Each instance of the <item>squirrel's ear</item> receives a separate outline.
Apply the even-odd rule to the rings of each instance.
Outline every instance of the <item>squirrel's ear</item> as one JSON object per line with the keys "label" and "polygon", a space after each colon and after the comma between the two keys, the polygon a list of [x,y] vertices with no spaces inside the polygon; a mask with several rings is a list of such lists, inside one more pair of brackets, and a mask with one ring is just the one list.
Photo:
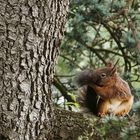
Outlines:
{"label": "squirrel's ear", "polygon": [[112,67],[112,68],[116,67],[117,63],[118,65],[119,60],[119,58],[114,65],[111,61],[107,62],[106,66],[108,67]]}
{"label": "squirrel's ear", "polygon": [[117,62],[114,66],[112,66],[110,75],[112,75],[116,73],[117,71],[117,67],[116,66]]}
{"label": "squirrel's ear", "polygon": [[112,63],[110,66],[111,68],[112,66],[110,75],[112,75],[116,73],[117,71],[116,65],[118,64],[119,60],[119,58],[114,65]]}
{"label": "squirrel's ear", "polygon": [[113,67],[113,63],[111,62],[109,62],[105,65],[108,67]]}
{"label": "squirrel's ear", "polygon": [[111,70],[110,76],[111,75],[112,75],[116,73],[117,71],[117,69],[115,65]]}

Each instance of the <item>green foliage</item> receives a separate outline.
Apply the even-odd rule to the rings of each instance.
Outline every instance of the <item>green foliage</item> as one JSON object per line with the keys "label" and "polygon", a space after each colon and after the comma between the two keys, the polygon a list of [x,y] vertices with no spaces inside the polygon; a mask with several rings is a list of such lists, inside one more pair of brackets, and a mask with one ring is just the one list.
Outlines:
{"label": "green foliage", "polygon": [[107,17],[110,13],[109,14],[110,6],[111,5],[107,5],[109,4],[105,2],[103,3],[99,3],[101,4],[95,3],[94,11],[93,9],[92,13],[93,12],[97,14],[99,14],[99,16],[103,17]]}
{"label": "green foliage", "polygon": [[139,13],[137,4],[138,2],[133,3],[132,7],[127,10],[127,13],[123,14],[123,8],[126,9],[125,4],[126,6],[126,0],[117,0],[113,1],[107,0],[78,0],[76,1],[72,1],[70,6],[70,10],[66,27],[65,35],[62,41],[61,48],[61,52],[56,70],[56,75],[61,75],[63,78],[60,77],[60,81],[65,84],[69,88],[67,94],[69,91],[75,92],[76,87],[74,81],[71,81],[77,73],[79,71],[86,68],[92,68],[94,69],[99,67],[103,67],[106,62],[111,61],[115,62],[120,57],[120,61],[118,67],[121,72],[126,80],[133,85],[133,89],[137,88],[137,82],[140,82],[139,76],[140,74],[139,68],[140,60],[140,56],[138,52],[138,40],[140,40],[140,32],[139,34],[140,27],[137,23],[140,16]]}
{"label": "green foliage", "polygon": [[[97,130],[101,132],[102,139],[106,140],[108,134],[113,140],[115,136],[110,134],[116,134],[116,138],[123,139],[137,140],[140,134],[136,135],[136,132],[140,132],[140,130],[135,125],[136,121],[138,126],[140,123],[138,117],[140,117],[134,114],[140,114],[140,44],[139,46],[140,38],[140,26],[139,1],[137,0],[133,1],[132,5],[127,5],[126,0],[85,0],[72,0],[70,7],[70,11],[68,16],[68,20],[66,24],[66,28],[65,35],[62,41],[61,48],[61,52],[56,70],[56,76],[60,79],[60,83],[65,87],[67,94],[73,100],[66,99],[63,95],[58,89],[56,95],[59,95],[58,101],[60,103],[59,98],[63,98],[63,102],[61,99],[61,108],[64,103],[64,108],[72,110],[78,110],[78,105],[75,101],[77,94],[77,87],[74,81],[74,77],[76,76],[78,72],[84,69],[90,68],[95,69],[104,66],[107,61],[115,63],[118,58],[120,59],[118,66],[118,71],[122,76],[130,85],[132,92],[135,97],[135,101],[132,112],[130,114],[132,119],[126,118],[120,118],[109,116],[105,117],[102,121],[102,126],[98,126]],[[121,129],[121,135],[116,133]],[[129,7],[127,10],[127,6]]]}
{"label": "green foliage", "polygon": [[96,129],[98,132],[102,140],[107,140],[105,139],[110,140],[114,139],[117,140],[138,140],[140,135],[140,131],[139,124],[140,126],[140,121],[136,122],[138,123],[136,124],[135,120],[139,118],[133,117],[129,118],[125,117],[126,118],[122,117],[108,116],[104,117],[106,118],[101,119],[99,125],[97,123],[96,128]]}
{"label": "green foliage", "polygon": [[125,33],[124,42],[125,47],[126,47],[131,51],[135,51],[137,48],[136,49],[137,45],[137,41],[135,40],[140,40],[140,32],[138,32],[137,31],[136,36],[135,38],[133,34],[135,34],[131,32],[133,31],[129,31]]}
{"label": "green foliage", "polygon": [[[101,137],[103,137],[104,140],[105,138],[106,137],[110,134],[112,133],[113,135],[116,134],[117,136],[118,138],[118,136],[117,132],[121,130],[118,130],[122,127],[124,127],[127,123],[127,121],[125,119],[112,116],[107,116],[100,121],[102,121],[101,125],[97,126],[98,131],[100,131]],[[111,134],[110,137],[112,137]]]}
{"label": "green foliage", "polygon": [[127,48],[131,49],[131,52],[136,46],[136,42],[134,38],[133,36],[132,38],[132,32],[128,31],[125,35],[125,40],[124,38],[125,42],[124,43],[126,47],[129,47]]}
{"label": "green foliage", "polygon": [[117,0],[113,2],[115,3],[112,4],[112,8],[116,11],[116,10],[121,9],[124,7],[125,7],[126,3],[125,1],[121,0]]}

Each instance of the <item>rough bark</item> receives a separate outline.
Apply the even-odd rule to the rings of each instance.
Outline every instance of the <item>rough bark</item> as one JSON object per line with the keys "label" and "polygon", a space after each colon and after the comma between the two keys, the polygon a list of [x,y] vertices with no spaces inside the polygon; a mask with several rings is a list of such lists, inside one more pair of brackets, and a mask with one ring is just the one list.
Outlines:
{"label": "rough bark", "polygon": [[53,140],[99,140],[99,137],[97,131],[95,127],[96,126],[98,122],[96,117],[92,115],[86,115],[81,113],[68,111],[62,109],[56,108],[55,107],[54,111],[56,118],[54,122],[53,123],[55,128],[60,128],[58,129],[53,129],[53,133],[55,134],[53,138]]}
{"label": "rough bark", "polygon": [[[56,109],[52,106],[50,86],[53,78],[54,69],[59,51],[60,41],[62,36],[68,8],[69,0],[61,0],[58,1],[54,0],[0,0],[0,140],[6,139],[13,140],[51,140],[75,140],[79,139],[90,140],[98,140],[102,139],[98,125],[105,125],[94,117],[88,117],[79,113],[75,113],[60,109]],[[118,131],[112,132],[112,127],[109,127],[109,132],[105,134],[103,139],[111,139],[115,138],[116,140],[120,138]]]}
{"label": "rough bark", "polygon": [[[132,140],[139,140],[140,138],[140,132],[139,130],[140,122],[135,120],[138,120],[139,116],[139,114],[135,114],[130,117],[119,117],[107,116],[103,118],[96,117],[92,114],[86,114],[75,112],[68,111],[61,109],[57,108],[56,107],[54,111],[56,118],[54,122],[54,127],[57,129],[53,129],[53,133],[55,134],[53,138],[53,140],[114,140],[112,139],[119,140],[129,139]],[[134,130],[133,128],[134,125]]]}
{"label": "rough bark", "polygon": [[0,80],[0,139],[6,139],[23,140],[42,139],[44,138],[48,140],[51,139],[52,123],[53,118],[54,120],[54,115],[51,102],[50,87],[52,80],[53,76],[54,68],[57,58],[59,51],[60,41],[62,37],[65,22],[68,9],[68,5],[69,1],[58,0],[1,0],[0,3]]}

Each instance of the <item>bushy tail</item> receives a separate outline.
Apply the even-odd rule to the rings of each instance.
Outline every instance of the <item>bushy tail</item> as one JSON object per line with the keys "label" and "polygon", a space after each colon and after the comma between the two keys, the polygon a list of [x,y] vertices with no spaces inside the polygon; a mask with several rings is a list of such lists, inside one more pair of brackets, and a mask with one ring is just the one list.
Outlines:
{"label": "bushy tail", "polygon": [[95,78],[94,73],[94,71],[89,69],[87,70],[82,70],[84,71],[80,72],[80,74],[78,74],[77,78],[76,76],[76,81],[79,86],[89,85],[93,83],[94,83],[95,79],[94,76]]}
{"label": "bushy tail", "polygon": [[92,87],[88,86],[83,86],[79,91],[79,97],[77,99],[78,103],[79,103],[81,108],[83,112],[87,113],[91,113],[97,116],[98,110],[98,105],[97,107],[99,97],[98,96],[95,91],[94,91]]}

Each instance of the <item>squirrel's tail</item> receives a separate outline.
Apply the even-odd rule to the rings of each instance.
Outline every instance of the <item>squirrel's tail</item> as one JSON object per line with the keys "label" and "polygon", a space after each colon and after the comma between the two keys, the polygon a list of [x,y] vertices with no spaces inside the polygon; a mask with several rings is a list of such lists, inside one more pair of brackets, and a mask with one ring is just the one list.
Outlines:
{"label": "squirrel's tail", "polygon": [[78,76],[77,74],[76,80],[77,84],[82,88],[79,88],[79,98],[78,96],[77,100],[80,105],[82,111],[86,113],[86,112],[89,113],[89,112],[95,115],[97,115],[98,111],[97,105],[98,103],[99,97],[94,90],[90,85],[92,85],[95,81],[96,83],[96,77],[94,73],[94,70],[89,69],[87,70],[82,71]]}
{"label": "squirrel's tail", "polygon": [[87,113],[91,113],[97,116],[98,110],[98,106],[97,106],[99,98],[97,94],[96,93],[93,88],[87,85],[82,87],[81,87],[79,91],[79,98],[78,96],[77,100],[80,105],[82,112]]}
{"label": "squirrel's tail", "polygon": [[93,84],[96,80],[96,77],[93,75],[95,75],[93,70],[89,69],[85,70],[84,70],[77,75],[75,79],[75,80],[79,87],[80,86],[81,88],[81,86]]}

